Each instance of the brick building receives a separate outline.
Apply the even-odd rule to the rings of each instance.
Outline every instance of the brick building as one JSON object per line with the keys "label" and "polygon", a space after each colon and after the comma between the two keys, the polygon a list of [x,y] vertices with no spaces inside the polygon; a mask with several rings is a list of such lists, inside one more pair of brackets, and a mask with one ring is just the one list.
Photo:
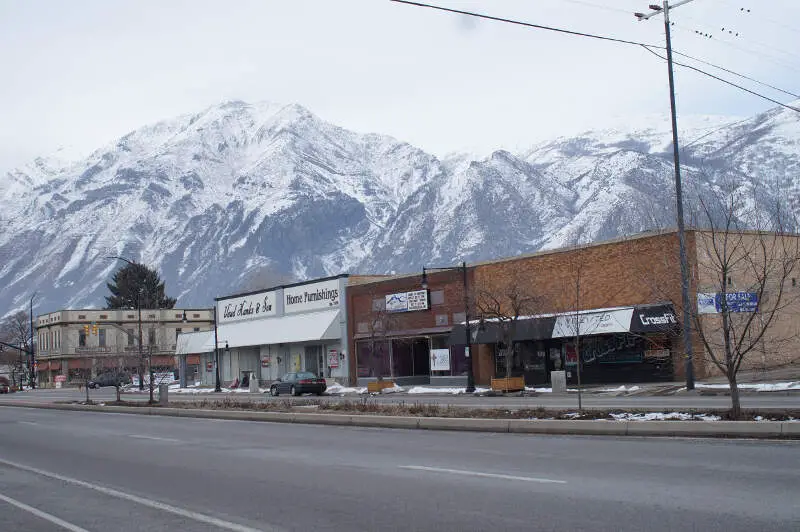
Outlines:
{"label": "brick building", "polygon": [[[488,384],[493,376],[524,376],[527,384],[547,384],[552,370],[566,369],[569,380],[575,381],[578,351],[580,355],[583,382],[638,382],[684,378],[685,359],[680,330],[682,315],[677,233],[673,232],[643,233],[632,237],[468,265],[467,277],[473,371],[477,384]],[[392,378],[400,384],[465,384],[466,374],[463,277],[460,269],[427,274],[429,287],[424,303],[392,313],[389,300],[421,290],[421,272],[351,286],[348,293],[350,328],[353,332],[349,350],[353,357],[351,379],[362,383],[379,377]],[[796,278],[790,278],[782,309],[763,342],[760,355],[748,357],[750,366],[767,368],[784,363],[800,350]],[[709,245],[710,232],[688,231],[686,237],[690,279],[690,299],[694,307],[699,295],[721,292],[715,284],[713,253]],[[730,270],[725,291],[753,296],[753,277],[742,268]],[[694,367],[698,378],[718,372],[706,358],[697,330],[693,330]],[[712,330],[720,315],[712,313],[697,315],[705,332]],[[775,239],[797,247],[798,236],[770,236]],[[509,356],[502,356],[504,340],[511,337],[514,348]],[[776,287],[770,287],[760,296],[764,302],[775,298]],[[736,233],[753,242],[759,234]]]}

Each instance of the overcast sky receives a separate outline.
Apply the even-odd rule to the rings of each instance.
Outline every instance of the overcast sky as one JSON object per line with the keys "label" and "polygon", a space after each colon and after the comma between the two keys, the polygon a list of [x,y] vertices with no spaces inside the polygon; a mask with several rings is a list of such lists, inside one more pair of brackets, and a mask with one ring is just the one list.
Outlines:
{"label": "overcast sky", "polygon": [[[0,0],[0,172],[63,146],[86,153],[139,126],[232,99],[300,103],[328,121],[356,131],[386,133],[440,155],[459,149],[485,151],[497,147],[521,147],[549,137],[607,126],[644,115],[668,114],[667,70],[662,61],[641,48],[523,28],[379,0],[70,0]],[[696,0],[673,11],[675,49],[800,94],[800,3],[795,0]],[[664,45],[663,18],[637,23],[633,11],[647,11],[648,0],[430,0],[439,5],[655,44]],[[770,103],[682,68],[675,72],[680,115],[713,114],[747,116],[771,107]],[[785,103],[793,97],[743,82]],[[696,35],[695,30],[713,34],[711,39]]]}

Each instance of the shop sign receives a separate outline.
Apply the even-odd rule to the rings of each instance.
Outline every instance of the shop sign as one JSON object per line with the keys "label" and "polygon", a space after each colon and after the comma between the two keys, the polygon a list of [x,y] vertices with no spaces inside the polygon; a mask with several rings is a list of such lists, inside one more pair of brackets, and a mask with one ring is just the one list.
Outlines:
{"label": "shop sign", "polygon": [[430,351],[431,371],[450,371],[450,349],[433,349]]}
{"label": "shop sign", "polygon": [[208,372],[212,372],[213,370],[213,362],[207,362],[206,365],[206,371]]}
{"label": "shop sign", "polygon": [[261,360],[261,366],[262,368],[266,368],[270,367],[270,363],[271,361],[270,356],[263,356]]}
{"label": "shop sign", "polygon": [[[757,312],[758,308],[758,294],[747,292],[731,292],[725,294],[726,298],[728,312],[733,312],[737,313],[744,312]],[[697,298],[698,314],[713,314],[722,312],[722,293],[698,293]]]}
{"label": "shop sign", "polygon": [[390,312],[405,312],[427,310],[429,309],[429,305],[428,290],[418,290],[416,291],[405,292],[390,294],[385,296],[386,311]]}
{"label": "shop sign", "polygon": [[217,324],[230,323],[250,319],[269,317],[276,315],[276,291],[267,291],[263,292],[217,301]]}
{"label": "shop sign", "polygon": [[291,287],[284,289],[284,310],[285,314],[325,309],[340,306],[339,279],[333,279],[331,280]]}
{"label": "shop sign", "polygon": [[339,368],[339,355],[338,350],[334,349],[328,349],[328,367],[333,368]]}
{"label": "shop sign", "polygon": [[637,308],[634,313],[634,317],[631,326],[631,332],[663,332],[675,330],[678,326],[678,321],[672,307],[667,305],[660,305],[651,307]]}
{"label": "shop sign", "polygon": [[67,381],[67,377],[64,375],[56,375],[54,379],[55,382],[60,382],[62,383]]}
{"label": "shop sign", "polygon": [[633,314],[633,308],[598,312],[594,312],[578,314],[567,314],[556,316],[552,337],[554,338],[601,334],[628,332]]}

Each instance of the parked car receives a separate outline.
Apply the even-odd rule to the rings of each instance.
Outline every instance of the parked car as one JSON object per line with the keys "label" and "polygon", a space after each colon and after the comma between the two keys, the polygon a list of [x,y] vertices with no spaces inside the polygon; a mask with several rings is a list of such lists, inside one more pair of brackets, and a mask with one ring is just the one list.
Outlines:
{"label": "parked car", "polygon": [[91,389],[93,389],[101,387],[122,385],[131,383],[131,377],[125,373],[108,372],[99,375],[94,379],[90,380],[86,385]]}
{"label": "parked car", "polygon": [[281,393],[288,393],[295,396],[305,393],[312,393],[320,396],[325,391],[327,386],[324,378],[320,378],[310,372],[297,372],[295,373],[288,373],[279,379],[269,387],[271,396],[277,396]]}
{"label": "parked car", "polygon": [[10,392],[10,384],[9,380],[5,377],[4,376],[0,376],[0,394],[6,394]]}

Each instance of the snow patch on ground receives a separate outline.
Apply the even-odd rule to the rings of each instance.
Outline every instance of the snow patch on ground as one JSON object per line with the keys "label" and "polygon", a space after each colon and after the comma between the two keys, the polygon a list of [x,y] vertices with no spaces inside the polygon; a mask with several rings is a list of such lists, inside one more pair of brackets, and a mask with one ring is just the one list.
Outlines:
{"label": "snow patch on ground", "polygon": [[[462,387],[436,387],[416,386],[409,389],[407,393],[416,395],[419,394],[443,394],[458,395],[466,393],[466,388]],[[475,393],[483,393],[489,391],[487,388],[476,388]]]}
{"label": "snow patch on ground", "polygon": [[[738,389],[743,390],[765,392],[779,391],[800,390],[800,381],[785,381],[787,382],[764,383],[750,383],[738,384]],[[706,384],[698,383],[695,388],[702,389],[716,389],[725,390],[729,389],[729,385],[725,383],[719,384]]]}
{"label": "snow patch on ground", "polygon": [[624,385],[622,385],[616,388],[605,388],[600,390],[603,392],[630,392],[637,391],[641,388],[638,386],[633,386],[627,387]]}
{"label": "snow patch on ground", "polygon": [[345,387],[340,384],[336,383],[332,385],[327,387],[326,393],[332,395],[362,394],[367,393],[367,387]]}
{"label": "snow patch on ground", "polygon": [[613,413],[609,416],[617,421],[663,421],[676,420],[685,421],[689,420],[710,421],[721,421],[721,417],[716,415],[704,414],[691,414],[678,412],[664,413],[636,413],[626,412],[624,413]]}

